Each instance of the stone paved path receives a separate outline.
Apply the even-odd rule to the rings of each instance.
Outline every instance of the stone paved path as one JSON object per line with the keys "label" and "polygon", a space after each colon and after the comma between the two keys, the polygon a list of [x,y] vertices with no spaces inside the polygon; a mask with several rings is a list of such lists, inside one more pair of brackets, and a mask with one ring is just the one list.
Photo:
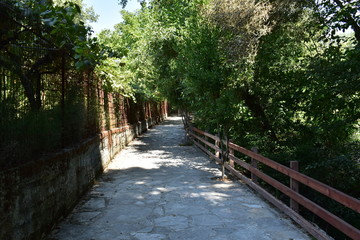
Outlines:
{"label": "stone paved path", "polygon": [[243,184],[239,182],[221,182],[213,179],[221,175],[217,166],[204,154],[193,146],[179,146],[184,138],[184,132],[181,125],[181,119],[176,117],[170,117],[161,125],[157,126],[134,141],[114,159],[104,174],[69,216],[54,230],[48,239],[65,240],[107,240],[138,239],[142,240],[173,239],[194,239],[199,240],[222,239],[271,240],[310,239],[306,234],[268,204],[262,200]]}

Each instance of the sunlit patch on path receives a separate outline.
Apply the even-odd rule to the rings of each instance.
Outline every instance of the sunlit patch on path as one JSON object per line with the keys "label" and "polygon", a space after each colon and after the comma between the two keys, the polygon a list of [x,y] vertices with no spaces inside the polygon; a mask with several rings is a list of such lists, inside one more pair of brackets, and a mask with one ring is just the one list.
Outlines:
{"label": "sunlit patch on path", "polygon": [[69,216],[51,234],[50,239],[65,240],[103,240],[140,239],[148,240],[155,239],[244,239],[248,240],[255,239],[273,240],[286,239],[310,239],[306,234],[256,195],[243,184],[237,181],[230,181],[220,182],[213,179],[222,175],[216,165],[209,160],[207,156],[193,146],[183,146],[184,134],[180,118],[170,117],[161,125],[154,128],[133,142],[115,158],[104,174]]}

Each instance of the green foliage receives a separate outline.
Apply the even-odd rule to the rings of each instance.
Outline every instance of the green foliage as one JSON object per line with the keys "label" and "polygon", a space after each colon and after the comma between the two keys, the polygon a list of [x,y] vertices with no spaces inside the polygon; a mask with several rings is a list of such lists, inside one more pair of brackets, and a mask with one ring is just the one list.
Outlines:
{"label": "green foliage", "polygon": [[[359,107],[359,94],[358,51],[350,38],[328,35],[329,29],[334,27],[334,19],[326,25],[323,12],[317,12],[316,4],[305,7],[306,3],[286,3],[279,1],[266,1],[260,5],[244,0],[241,6],[232,1],[227,6],[215,1],[160,1],[151,2],[136,14],[123,12],[124,22],[118,25],[114,33],[104,32],[103,37],[123,64],[120,68],[123,76],[130,78],[130,82],[135,83],[137,91],[149,96],[157,96],[161,95],[169,100],[171,104],[194,113],[196,122],[205,129],[216,131],[218,124],[227,128],[232,138],[248,146],[256,144],[270,154],[286,149],[294,157],[302,158],[298,152],[305,146],[315,149],[319,147],[336,152],[349,142],[358,131]],[[322,11],[333,11],[340,8],[333,9],[324,1]],[[241,41],[248,42],[252,45],[242,45]]]}
{"label": "green foliage", "polygon": [[87,118],[85,120],[86,110],[81,102],[81,97],[75,93],[69,94],[66,100],[66,108],[64,112],[59,105],[51,109],[35,111],[20,115],[19,114],[15,117],[8,114],[15,109],[3,109],[10,104],[3,102],[0,103],[0,113],[2,117],[0,123],[0,128],[2,133],[0,139],[0,149],[3,153],[0,158],[0,169],[16,166],[39,158],[45,153],[50,153],[58,150],[65,146],[76,144],[83,139],[86,134],[85,129],[90,127],[85,125]]}
{"label": "green foliage", "polygon": [[[32,110],[36,111],[42,108],[41,96],[41,76],[47,73],[54,73],[59,71],[59,63],[65,58],[70,58],[73,65],[80,71],[91,71],[103,57],[95,38],[90,38],[90,29],[84,25],[81,15],[81,7],[76,4],[68,2],[61,5],[54,5],[52,1],[46,0],[40,2],[32,0],[20,1],[7,0],[1,3],[4,10],[1,14],[4,19],[1,29],[0,62],[5,69],[17,75],[24,89],[25,94]],[[68,60],[65,68],[71,64]]]}
{"label": "green foliage", "polygon": [[[237,0],[224,1],[216,0],[164,0],[142,1],[142,9],[134,13],[121,11],[124,21],[116,25],[114,31],[104,30],[97,39],[90,37],[91,30],[83,22],[90,17],[82,16],[81,4],[68,3],[53,5],[49,0],[37,5],[35,0],[17,1],[7,0],[8,7],[3,13],[10,22],[16,20],[19,24],[2,24],[2,48],[6,54],[0,55],[0,62],[10,71],[18,73],[30,104],[36,106],[36,77],[42,66],[56,65],[63,54],[73,59],[68,65],[73,64],[77,70],[88,72],[94,69],[103,82],[106,92],[115,91],[132,98],[129,104],[150,100],[167,99],[172,106],[194,114],[196,123],[200,128],[215,133],[220,129],[235,142],[247,148],[257,146],[263,154],[284,164],[291,160],[299,160],[302,172],[359,198],[360,194],[357,186],[360,180],[359,155],[360,83],[360,51],[359,2],[352,0],[297,1],[269,0],[265,1]],[[24,51],[17,52],[9,46],[16,44],[20,45],[29,41],[29,31],[36,36],[35,44],[61,50],[61,54],[50,54],[45,57],[25,62],[20,56]],[[0,109],[8,112],[14,118],[17,113],[7,109],[14,104],[16,97],[7,99],[9,105],[2,105]],[[352,215],[330,202],[325,202],[336,212],[343,213],[350,220]],[[70,131],[84,123],[81,113],[78,121],[68,124]],[[69,115],[83,112],[82,104],[75,104]],[[283,181],[283,177],[264,167],[266,172]],[[305,188],[304,193],[317,199],[323,199]],[[354,30],[350,35],[340,35],[338,31],[344,31],[349,28]],[[46,134],[37,137],[42,144],[48,142]],[[40,124],[46,129],[57,122],[45,122]],[[14,9],[17,17],[13,19],[8,17]],[[127,1],[120,0],[120,4],[125,6]],[[45,114],[57,114],[55,110]],[[27,68],[16,68],[25,64]],[[91,109],[96,115],[98,109]]]}
{"label": "green foliage", "polygon": [[[123,13],[125,21],[118,25],[116,32],[111,35],[114,39],[111,44],[126,64],[123,68],[131,72],[134,83],[168,99],[170,104],[184,110],[190,111],[194,114],[196,123],[200,128],[215,133],[219,127],[226,130],[228,136],[237,143],[249,148],[255,146],[259,147],[262,153],[284,164],[291,160],[299,160],[303,172],[350,194],[358,198],[360,194],[355,188],[359,181],[359,157],[355,153],[360,150],[358,142],[360,110],[359,55],[356,25],[358,21],[358,6],[356,1],[264,1],[260,3],[251,0],[229,1],[225,5],[220,1],[180,1],[158,0],[151,1],[136,14]],[[348,27],[354,28],[354,36],[340,36],[336,30],[344,30]],[[346,178],[346,173],[351,173],[352,178]],[[263,169],[272,175],[272,170]],[[344,7],[338,4],[344,2]]]}
{"label": "green foliage", "polygon": [[83,5],[83,0],[53,0],[54,5],[59,6],[66,6],[69,2],[78,5],[81,9],[80,14],[81,15],[77,16],[78,21],[91,22],[95,22],[97,21],[99,16],[96,14],[92,6],[90,7],[89,7],[84,4]]}
{"label": "green foliage", "polygon": [[336,34],[336,31],[344,31],[350,28],[354,31],[355,38],[357,39],[357,44],[360,45],[360,12],[359,14],[360,5],[359,1],[355,0],[333,0],[335,1],[327,0],[321,1],[315,1],[315,12],[324,23],[328,27],[329,33],[332,37]]}

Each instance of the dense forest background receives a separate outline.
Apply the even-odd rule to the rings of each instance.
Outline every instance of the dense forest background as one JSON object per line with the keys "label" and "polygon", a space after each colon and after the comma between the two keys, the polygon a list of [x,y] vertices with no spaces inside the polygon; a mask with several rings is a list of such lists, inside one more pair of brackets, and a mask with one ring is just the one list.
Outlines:
{"label": "dense forest background", "polygon": [[[15,73],[19,80],[13,97],[7,94],[6,80],[1,81],[1,123],[5,130],[15,119],[25,117],[17,110],[26,108],[27,117],[41,109],[47,109],[41,98],[39,75],[51,74],[48,70],[61,65],[61,58],[67,57],[66,65],[72,72],[89,78],[90,71],[107,91],[120,93],[134,102],[138,101],[167,99],[173,107],[193,113],[195,123],[198,127],[212,133],[223,132],[236,143],[247,148],[257,146],[262,154],[286,165],[291,160],[299,160],[301,172],[347,193],[356,198],[360,197],[360,2],[356,0],[226,0],[164,0],[142,1],[142,9],[135,13],[121,12],[124,21],[116,25],[115,30],[105,30],[95,38],[86,23],[96,19],[96,14],[90,9],[83,9],[81,1],[66,2],[45,0],[40,1],[28,0],[16,1],[6,0],[1,2],[1,28],[0,62],[2,71]],[[360,214],[353,213],[306,189],[302,189],[305,195],[326,206],[355,226],[360,227]],[[72,89],[77,93],[59,100],[58,107],[66,101],[76,103],[79,92],[76,83]],[[317,223],[338,239],[346,239],[321,221]],[[39,57],[39,51],[18,46],[41,47],[43,54]],[[303,210],[310,220],[318,221],[315,217]],[[24,94],[21,102],[15,97]],[[19,58],[27,54],[33,57]],[[121,0],[120,4],[125,5],[127,1]],[[57,71],[59,80],[62,73]]]}

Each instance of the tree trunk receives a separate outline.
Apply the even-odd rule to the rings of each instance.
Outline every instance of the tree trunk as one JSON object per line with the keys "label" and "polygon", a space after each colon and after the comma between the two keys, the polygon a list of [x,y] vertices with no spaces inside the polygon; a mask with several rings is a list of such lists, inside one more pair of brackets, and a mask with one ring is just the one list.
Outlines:
{"label": "tree trunk", "polygon": [[266,115],[266,114],[260,102],[260,101],[259,97],[255,95],[250,93],[248,88],[244,87],[241,91],[241,96],[244,101],[245,101],[245,105],[249,108],[255,118],[256,117],[260,122],[260,124],[263,131],[269,136],[272,141],[278,141],[278,139],[272,126]]}
{"label": "tree trunk", "polygon": [[40,109],[42,105],[41,92],[42,87],[41,84],[41,74],[37,71],[36,71],[33,76],[34,76],[33,78],[35,82],[36,87],[35,88],[35,100],[37,105],[37,109]]}
{"label": "tree trunk", "polygon": [[20,72],[21,73],[18,73],[21,82],[24,88],[24,91],[27,98],[29,102],[31,110],[34,111],[35,111],[39,110],[41,106],[39,104],[36,100],[34,90],[30,79]]}

